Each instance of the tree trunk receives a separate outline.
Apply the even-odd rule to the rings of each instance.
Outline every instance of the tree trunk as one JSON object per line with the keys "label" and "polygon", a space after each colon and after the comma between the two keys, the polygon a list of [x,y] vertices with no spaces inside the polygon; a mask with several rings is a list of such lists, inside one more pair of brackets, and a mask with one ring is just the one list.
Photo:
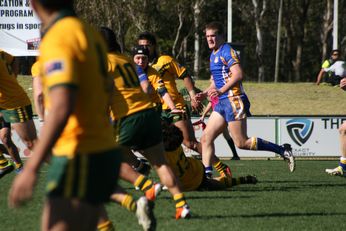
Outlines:
{"label": "tree trunk", "polygon": [[204,4],[204,0],[196,0],[193,6],[194,18],[194,64],[193,73],[195,78],[198,79],[199,79],[199,72],[201,63],[200,52],[200,38],[199,34],[200,20],[200,14],[201,8]]}
{"label": "tree trunk", "polygon": [[326,7],[324,11],[323,21],[322,26],[321,38],[322,48],[322,58],[321,62],[323,62],[328,56],[329,58],[328,49],[328,38],[330,38],[333,26],[333,13],[332,15],[333,9],[333,0],[327,0],[326,3]]}
{"label": "tree trunk", "polygon": [[264,44],[263,37],[263,33],[262,29],[261,24],[263,20],[264,13],[266,12],[266,0],[262,0],[262,7],[263,8],[259,9],[259,5],[257,0],[252,0],[252,1],[254,8],[254,13],[256,32],[256,40],[257,38],[256,47],[256,52],[258,68],[258,82],[263,82],[265,79],[265,72],[263,58],[263,48]]}

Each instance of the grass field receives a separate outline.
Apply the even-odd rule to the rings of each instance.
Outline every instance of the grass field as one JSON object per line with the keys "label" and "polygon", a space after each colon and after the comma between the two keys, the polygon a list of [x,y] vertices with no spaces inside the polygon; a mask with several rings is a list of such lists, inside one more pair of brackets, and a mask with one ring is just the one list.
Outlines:
{"label": "grass field", "polygon": [[[254,115],[333,115],[346,115],[346,107],[345,92],[340,89],[341,88],[323,85],[317,86],[312,83],[254,83],[244,82],[244,86],[251,103],[251,113]],[[32,96],[32,78],[29,76],[18,76],[19,81],[27,92],[30,97]],[[196,86],[204,90],[210,82],[206,80],[196,80]],[[183,81],[177,81],[178,87],[179,89],[183,87]]]}
{"label": "grass field", "polygon": [[[235,187],[228,191],[210,192],[193,192],[185,193],[192,210],[193,217],[189,220],[174,221],[174,206],[169,194],[163,191],[156,202],[155,211],[158,222],[157,230],[283,230],[341,230],[346,228],[346,223],[342,221],[346,216],[346,211],[343,199],[346,193],[346,178],[328,176],[324,171],[325,168],[334,168],[337,164],[337,160],[330,161],[326,160],[297,160],[297,170],[291,175],[284,162],[276,160],[243,160],[239,161],[226,161],[231,167],[235,176],[254,174],[260,179],[258,185],[247,185]],[[346,102],[345,93],[336,87],[324,86],[316,86],[311,83],[261,83],[250,83],[244,82],[244,86],[252,104],[251,110],[254,115],[345,115]],[[0,195],[0,230],[39,230],[40,217],[44,195],[44,182],[47,166],[43,166],[34,197],[26,206],[17,210],[7,209],[7,193],[14,176],[12,173],[1,180]],[[115,224],[117,230],[140,230],[134,215],[114,204],[108,204],[107,209],[111,219]],[[20,76],[19,81],[31,97],[32,93],[31,78]],[[120,183],[129,191],[139,197],[140,193],[134,190],[132,186],[125,183]],[[208,85],[208,81],[199,81],[195,84],[203,89]],[[178,88],[182,87],[182,81],[178,81]],[[156,179],[156,175],[150,175]]]}
{"label": "grass field", "polygon": [[[255,174],[259,180],[258,185],[247,185],[235,187],[228,191],[208,192],[189,192],[185,194],[191,207],[193,216],[190,220],[174,221],[174,205],[168,193],[162,192],[156,202],[154,211],[158,221],[157,230],[254,230],[343,230],[346,226],[343,221],[346,216],[346,211],[343,198],[346,192],[346,178],[330,176],[324,173],[324,168],[336,167],[337,161],[307,161],[301,160],[297,162],[297,170],[293,173],[289,173],[284,161],[264,160],[258,161],[242,160],[240,161],[228,161],[233,170],[233,175],[238,176],[248,174]],[[47,165],[41,171],[40,178],[35,193],[34,199],[24,207],[17,210],[7,209],[7,195],[14,173],[8,175],[1,180],[0,195],[1,195],[0,206],[1,210],[0,223],[0,230],[39,230],[40,217],[43,199],[44,181]],[[134,215],[115,204],[108,204],[107,209],[111,219],[116,226],[116,230],[140,230]],[[128,191],[135,194],[137,198],[141,195],[128,184],[122,184]]]}

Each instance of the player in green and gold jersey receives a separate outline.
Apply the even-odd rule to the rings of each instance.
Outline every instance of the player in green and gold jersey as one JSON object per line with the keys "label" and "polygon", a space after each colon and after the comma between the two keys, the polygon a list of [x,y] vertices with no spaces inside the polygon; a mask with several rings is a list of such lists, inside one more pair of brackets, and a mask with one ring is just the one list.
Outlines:
{"label": "player in green and gold jersey", "polygon": [[116,186],[121,158],[121,151],[116,146],[112,137],[113,130],[107,115],[110,96],[113,88],[112,81],[107,74],[107,61],[105,44],[98,32],[78,18],[73,12],[73,0],[32,0],[31,3],[33,8],[42,22],[42,38],[40,47],[39,68],[43,86],[45,109],[45,121],[41,130],[40,137],[34,147],[33,154],[26,164],[22,173],[17,176],[13,183],[9,196],[9,205],[15,208],[31,197],[40,167],[48,155],[52,152],[52,156],[47,178],[47,198],[44,205],[42,224],[42,230],[95,230],[103,204],[108,201]]}
{"label": "player in green and gold jersey", "polygon": [[0,169],[0,177],[9,172],[10,171],[3,171],[3,168],[9,169],[16,169],[17,172],[20,172],[22,168],[22,162],[18,153],[18,149],[11,140],[11,124],[14,129],[22,140],[30,150],[32,150],[36,137],[36,130],[32,118],[32,109],[30,100],[23,88],[19,84],[16,78],[18,70],[15,58],[11,55],[0,49],[0,115],[2,119],[0,131],[0,138],[14,162],[14,167],[0,155],[0,159],[4,161],[3,165],[4,167]]}
{"label": "player in green and gold jersey", "polygon": [[163,130],[163,137],[166,153],[165,151],[165,156],[175,175],[179,178],[183,191],[206,190],[222,190],[241,184],[256,184],[258,179],[254,176],[249,175],[244,177],[239,177],[230,179],[224,176],[213,178],[209,178],[205,177],[203,163],[199,160],[191,157],[187,157],[182,149],[181,145],[183,138],[181,130],[173,124],[169,124],[163,120],[162,124]]}
{"label": "player in green and gold jersey", "polygon": [[[120,47],[117,43],[114,32],[108,28],[101,28],[101,32],[108,45],[108,49],[109,73],[113,76],[115,88],[113,95],[113,100],[114,104],[110,107],[113,115],[114,125],[116,136],[116,141],[120,144],[128,148],[129,153],[130,149],[138,151],[153,165],[160,179],[161,183],[165,184],[172,195],[176,205],[176,219],[185,218],[190,217],[190,211],[188,205],[176,179],[172,171],[168,165],[164,157],[164,149],[162,141],[162,130],[160,121],[160,117],[156,111],[154,104],[146,93],[142,89],[136,71],[134,62],[130,59],[120,53]],[[139,179],[135,181],[141,189],[146,184],[151,185],[146,181]],[[139,183],[141,181],[144,183]]]}

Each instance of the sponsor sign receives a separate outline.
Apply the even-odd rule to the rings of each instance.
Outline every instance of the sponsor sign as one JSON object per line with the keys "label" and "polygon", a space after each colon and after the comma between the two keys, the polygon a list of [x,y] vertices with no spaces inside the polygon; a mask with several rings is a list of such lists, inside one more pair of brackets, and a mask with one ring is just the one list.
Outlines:
{"label": "sponsor sign", "polygon": [[2,0],[0,3],[0,49],[2,49],[14,56],[38,56],[38,48],[40,41],[40,32],[41,23],[38,18],[30,7],[30,0]]}
{"label": "sponsor sign", "polygon": [[[331,157],[336,157],[340,156],[339,134],[338,130],[341,124],[346,121],[346,117],[261,117],[252,117],[248,119],[248,136],[250,137],[255,136],[277,144],[290,143],[292,146],[294,155],[300,157],[322,157],[326,156]],[[215,142],[216,155],[225,158],[232,158],[232,153],[224,137],[220,135]],[[238,153],[240,157],[249,157],[253,158],[260,157],[273,157],[278,156],[272,152],[262,151],[250,151],[237,149]],[[12,129],[12,138],[14,142],[19,148],[21,157],[30,157],[30,152],[21,141],[17,134]],[[202,125],[196,125],[194,128],[197,140],[200,140],[203,132]],[[187,156],[199,154],[185,147],[184,150]],[[38,133],[40,125],[38,119],[34,119],[34,120]],[[193,123],[200,118],[192,118]],[[205,123],[209,122],[206,118]]]}

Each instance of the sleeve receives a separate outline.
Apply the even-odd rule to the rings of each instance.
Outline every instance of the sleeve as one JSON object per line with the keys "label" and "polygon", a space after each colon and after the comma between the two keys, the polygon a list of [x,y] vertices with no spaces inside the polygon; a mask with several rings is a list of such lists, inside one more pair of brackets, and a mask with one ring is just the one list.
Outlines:
{"label": "sleeve", "polygon": [[83,51],[77,51],[78,47],[76,46],[77,42],[73,45],[72,42],[68,43],[69,42],[64,43],[64,40],[59,41],[56,37],[53,42],[49,43],[49,47],[43,46],[41,50],[40,64],[42,65],[42,77],[44,78],[48,88],[51,88],[58,85],[64,85],[68,86],[77,87],[79,82],[77,75],[79,59],[84,59]]}
{"label": "sleeve", "polygon": [[182,79],[188,76],[187,69],[183,66],[178,63],[173,57],[170,63],[170,70],[169,70],[171,73],[176,75],[178,77],[176,78]]}
{"label": "sleeve", "polygon": [[240,64],[240,60],[237,53],[230,45],[226,44],[223,48],[224,48],[221,56],[222,62],[229,68],[235,64]]}
{"label": "sleeve", "polygon": [[138,76],[140,82],[144,81],[148,81],[148,77],[147,75],[142,68],[141,66],[140,68],[140,66],[136,64],[135,67],[136,65],[136,72]]}
{"label": "sleeve", "polygon": [[328,67],[323,68],[325,72],[335,72],[335,64],[332,65]]}
{"label": "sleeve", "polygon": [[324,68],[328,68],[330,66],[330,62],[327,60],[325,60],[322,65],[321,67]]}

